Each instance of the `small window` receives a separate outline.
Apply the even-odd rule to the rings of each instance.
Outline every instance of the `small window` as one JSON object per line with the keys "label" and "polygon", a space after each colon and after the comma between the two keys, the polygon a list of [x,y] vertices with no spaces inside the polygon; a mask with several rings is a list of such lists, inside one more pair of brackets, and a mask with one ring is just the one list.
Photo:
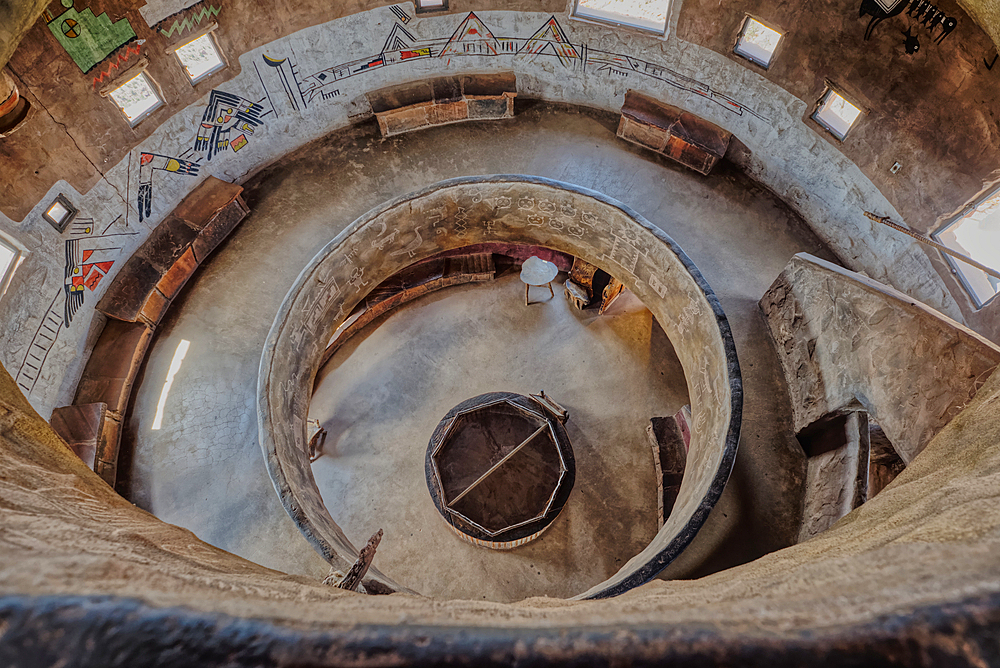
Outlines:
{"label": "small window", "polygon": [[220,56],[218,49],[211,34],[207,33],[175,49],[176,54],[189,77],[192,84],[225,66],[224,62]]}
{"label": "small window", "polygon": [[[948,247],[969,257],[990,268],[1000,269],[1000,186],[968,208],[931,236]],[[959,276],[962,283],[973,298],[978,309],[1000,293],[1000,280],[960,260],[946,255],[946,259]]]}
{"label": "small window", "polygon": [[782,36],[781,33],[748,16],[747,16],[733,52],[767,68]]}
{"label": "small window", "polygon": [[0,237],[0,298],[5,293],[20,257],[20,251]]}
{"label": "small window", "polygon": [[416,9],[418,13],[433,11],[442,11],[448,9],[448,0],[416,0]]}
{"label": "small window", "polygon": [[641,1],[633,0],[576,0],[574,16],[590,19],[612,24],[629,26],[655,32],[661,34],[665,33],[669,0],[645,0]]}
{"label": "small window", "polygon": [[133,127],[152,111],[160,106],[163,102],[154,89],[150,80],[145,73],[140,73],[109,93],[110,96]]}
{"label": "small window", "polygon": [[843,140],[861,113],[860,109],[832,89],[828,89],[821,99],[818,107],[812,116],[813,119],[839,139]]}
{"label": "small window", "polygon": [[58,194],[55,199],[45,211],[42,216],[60,233],[64,231],[76,215],[78,211],[64,195]]}

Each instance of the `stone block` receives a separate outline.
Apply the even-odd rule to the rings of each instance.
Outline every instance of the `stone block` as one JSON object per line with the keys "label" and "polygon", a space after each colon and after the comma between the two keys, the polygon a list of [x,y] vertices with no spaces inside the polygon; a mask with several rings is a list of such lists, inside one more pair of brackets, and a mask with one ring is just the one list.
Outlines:
{"label": "stone block", "polygon": [[438,104],[442,104],[461,100],[463,96],[461,83],[457,78],[451,77],[441,77],[431,81],[434,102]]}
{"label": "stone block", "polygon": [[404,108],[377,114],[377,117],[383,136],[391,136],[425,127],[429,124],[428,117],[429,110],[433,105],[432,101]]}
{"label": "stone block", "polygon": [[808,457],[805,499],[799,538],[800,542],[826,530],[842,517],[867,500],[869,449],[869,432],[867,415],[863,410],[827,416],[798,434],[798,439]]}
{"label": "stone block", "polygon": [[467,75],[460,77],[463,93],[466,97],[477,96],[501,96],[507,93],[511,97],[515,96],[517,91],[516,84],[516,75],[512,72],[499,72],[495,73]]}
{"label": "stone block", "polygon": [[208,255],[212,253],[219,244],[245,219],[250,211],[238,194],[222,208],[206,223],[198,237],[192,245],[196,259],[199,264],[204,262]]}
{"label": "stone block", "polygon": [[656,126],[643,124],[622,116],[620,120],[617,136],[621,138],[661,153],[666,147],[669,132]]}
{"label": "stone block", "polygon": [[431,81],[420,81],[391,87],[365,93],[373,111],[377,115],[384,112],[433,101],[434,97],[434,89]]}
{"label": "stone block", "polygon": [[652,449],[658,489],[658,526],[662,526],[672,510],[680,491],[686,464],[687,452],[690,442],[689,413],[682,409],[672,417],[653,417],[647,427],[647,435]]}
{"label": "stone block", "polygon": [[377,118],[383,136],[390,136],[430,126],[452,123],[472,119],[490,119],[511,117],[513,113],[513,99],[516,94],[516,82],[512,73],[502,73],[498,75],[470,75],[462,77],[441,77],[417,83],[391,87],[368,93],[367,97]]}
{"label": "stone block", "polygon": [[653,98],[628,90],[622,110],[622,120],[619,125],[618,136],[661,153],[703,174],[708,174],[719,159],[725,155],[732,135],[718,126],[676,107],[662,103]]}
{"label": "stone block", "polygon": [[113,319],[131,322],[136,321],[150,294],[162,277],[162,272],[152,266],[148,260],[137,255],[130,257],[118,272],[105,294],[97,305],[96,309]]}
{"label": "stone block", "polygon": [[172,212],[172,216],[182,219],[192,227],[204,233],[205,226],[212,222],[215,216],[238,198],[243,189],[242,187],[210,176],[185,197]]}
{"label": "stone block", "polygon": [[140,316],[151,324],[156,326],[166,312],[171,302],[159,290],[154,288],[147,297],[147,299],[140,312]]}
{"label": "stone block", "polygon": [[198,235],[198,231],[176,216],[170,215],[161,222],[137,251],[136,255],[143,257],[154,267],[163,274],[167,273],[176,261],[181,257]]}

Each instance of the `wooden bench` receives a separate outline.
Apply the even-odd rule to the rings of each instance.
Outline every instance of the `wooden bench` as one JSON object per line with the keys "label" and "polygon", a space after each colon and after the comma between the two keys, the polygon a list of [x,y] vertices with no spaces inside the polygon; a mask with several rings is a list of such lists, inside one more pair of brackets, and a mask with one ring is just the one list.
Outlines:
{"label": "wooden bench", "polygon": [[249,211],[240,197],[241,187],[209,176],[187,196],[155,229],[118,272],[96,307],[107,319],[82,374],[72,406],[55,409],[51,422],[54,429],[87,462],[93,456],[94,470],[111,486],[115,485],[121,432],[134,382],[147,354],[154,330],[173,301],[198,267],[228,234],[245,218]]}
{"label": "wooden bench", "polygon": [[516,96],[516,79],[513,72],[505,73],[468,75],[453,77],[443,77],[385,88],[367,93],[367,98],[378,121],[382,135],[388,137],[415,130],[464,121],[513,118],[513,101]]}
{"label": "wooden bench", "polygon": [[628,90],[622,110],[617,136],[631,142],[655,151],[705,175],[709,174],[719,159],[725,155],[732,137],[731,133],[695,115],[658,101],[648,96]]}

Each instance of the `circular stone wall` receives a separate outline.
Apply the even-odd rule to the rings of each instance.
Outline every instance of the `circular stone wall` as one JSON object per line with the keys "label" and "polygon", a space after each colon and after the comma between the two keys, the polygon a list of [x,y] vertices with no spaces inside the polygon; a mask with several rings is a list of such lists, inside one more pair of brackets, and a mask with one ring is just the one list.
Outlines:
{"label": "circular stone wall", "polygon": [[[362,216],[320,251],[300,274],[279,310],[264,347],[258,381],[259,437],[270,477],[286,510],[312,545],[333,565],[346,570],[358,554],[334,520],[337,508],[326,508],[315,482],[307,453],[306,419],[314,381],[326,345],[335,329],[371,289],[405,267],[436,253],[478,243],[499,242],[543,246],[573,255],[602,268],[634,292],[651,311],[672,344],[683,367],[692,408],[692,430],[685,475],[672,512],[651,543],[611,577],[574,598],[600,598],[617,595],[656,576],[690,543],[719,497],[731,471],[739,437],[743,388],[732,335],[719,302],[693,263],[668,236],[622,204],[593,191],[538,177],[502,175],[453,179],[388,203]],[[377,590],[381,584],[398,591],[409,591],[373,568],[365,582]]]}

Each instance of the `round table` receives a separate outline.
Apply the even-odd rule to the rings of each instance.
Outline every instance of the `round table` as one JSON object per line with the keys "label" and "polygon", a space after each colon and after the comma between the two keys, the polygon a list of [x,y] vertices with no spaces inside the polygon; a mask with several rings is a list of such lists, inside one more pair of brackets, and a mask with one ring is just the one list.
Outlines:
{"label": "round table", "polygon": [[551,287],[551,282],[557,275],[558,269],[554,263],[542,259],[536,256],[532,256],[523,263],[520,275],[520,279],[525,285],[525,305],[529,304],[528,294],[530,286],[547,286],[551,296],[555,297]]}

